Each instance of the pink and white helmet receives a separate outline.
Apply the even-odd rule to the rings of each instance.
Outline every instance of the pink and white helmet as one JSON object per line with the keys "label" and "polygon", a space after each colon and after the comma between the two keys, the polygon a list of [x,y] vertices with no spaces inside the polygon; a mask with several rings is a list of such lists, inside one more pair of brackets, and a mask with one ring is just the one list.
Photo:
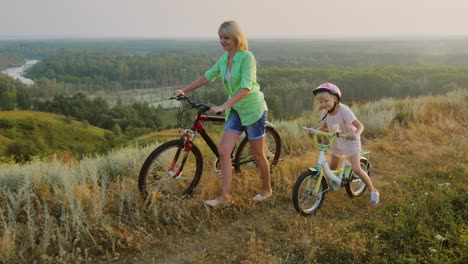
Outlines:
{"label": "pink and white helmet", "polygon": [[341,97],[341,92],[339,88],[335,85],[331,83],[323,83],[313,90],[314,97],[318,93],[324,91],[326,91],[332,94],[337,96],[339,101]]}

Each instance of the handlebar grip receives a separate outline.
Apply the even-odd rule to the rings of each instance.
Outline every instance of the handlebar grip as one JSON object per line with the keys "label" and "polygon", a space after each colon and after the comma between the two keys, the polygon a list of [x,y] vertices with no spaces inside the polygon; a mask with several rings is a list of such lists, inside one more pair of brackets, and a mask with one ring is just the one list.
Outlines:
{"label": "handlebar grip", "polygon": [[319,135],[331,137],[330,136],[342,137],[346,137],[347,135],[348,134],[340,133],[334,133],[323,131],[313,128],[303,127],[303,129],[305,129],[311,132],[312,133]]}
{"label": "handlebar grip", "polygon": [[177,95],[179,96],[175,96],[168,98],[172,100],[176,100],[180,101],[185,99],[185,96],[183,95]]}

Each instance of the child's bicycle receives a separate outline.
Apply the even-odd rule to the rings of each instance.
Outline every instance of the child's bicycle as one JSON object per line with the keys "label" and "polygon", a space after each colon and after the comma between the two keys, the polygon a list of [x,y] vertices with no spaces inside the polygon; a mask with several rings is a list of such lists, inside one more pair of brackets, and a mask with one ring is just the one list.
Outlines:
{"label": "child's bicycle", "polygon": [[[207,132],[203,125],[203,121],[219,122],[225,122],[225,117],[217,116],[207,116],[204,113],[210,110],[210,106],[192,101],[188,96],[177,96],[169,99],[178,100],[182,103],[177,116],[179,127],[183,126],[181,121],[186,111],[193,109],[198,110],[191,128],[185,129],[178,139],[171,140],[160,145],[149,155],[142,166],[139,174],[138,187],[143,199],[146,199],[149,193],[153,193],[158,196],[166,196],[171,195],[184,196],[188,196],[192,195],[194,188],[199,184],[203,169],[203,156],[200,150],[194,143],[195,136],[198,132],[218,159],[218,150],[217,146]],[[241,171],[257,167],[254,159],[253,159],[247,137],[244,137],[238,146],[232,151],[232,165],[236,172],[240,173]],[[281,140],[280,136],[271,123],[267,122],[265,139],[266,155],[271,167],[276,165],[279,159],[281,150]],[[219,160],[215,163],[217,176],[220,177]]]}
{"label": "child's bicycle", "polygon": [[[346,134],[335,134],[314,129],[303,127],[311,134],[313,134],[313,140],[314,144],[320,151],[317,164],[301,174],[296,181],[293,190],[292,198],[294,206],[297,212],[304,216],[308,216],[316,212],[320,207],[324,201],[326,192],[332,189],[336,192],[344,186],[348,194],[351,198],[361,196],[366,189],[366,185],[357,175],[352,172],[351,165],[347,160],[342,159],[340,166],[337,170],[331,170],[327,162],[325,155],[327,149],[329,149],[337,137],[346,137]],[[360,166],[364,170],[370,175],[370,170],[371,166],[368,158],[370,151],[361,151]]]}

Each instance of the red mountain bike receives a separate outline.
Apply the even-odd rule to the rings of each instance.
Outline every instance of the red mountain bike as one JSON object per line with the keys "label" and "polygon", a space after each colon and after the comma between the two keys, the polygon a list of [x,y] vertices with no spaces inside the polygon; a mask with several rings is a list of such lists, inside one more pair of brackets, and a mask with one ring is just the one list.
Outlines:
{"label": "red mountain bike", "polygon": [[[218,157],[218,150],[217,146],[209,135],[202,123],[203,121],[216,122],[225,122],[225,117],[215,116],[208,116],[204,113],[208,111],[211,107],[205,104],[198,103],[193,101],[188,96],[180,96],[171,98],[182,102],[181,107],[177,115],[178,122],[180,127],[184,112],[193,109],[198,110],[192,125],[190,129],[185,129],[179,139],[171,140],[160,145],[149,155],[142,166],[139,175],[138,187],[143,198],[146,199],[149,193],[153,193],[158,196],[177,195],[188,196],[192,195],[194,189],[199,183],[203,170],[203,156],[201,152],[194,142],[197,132],[202,137],[216,157]],[[240,173],[242,170],[256,168],[257,166],[251,154],[250,148],[247,137],[244,137],[233,151],[232,158],[232,165],[236,172]],[[277,164],[280,156],[281,148],[281,139],[279,134],[271,123],[267,122],[266,133],[265,151],[271,167]],[[219,159],[216,162],[216,175],[220,176]]]}

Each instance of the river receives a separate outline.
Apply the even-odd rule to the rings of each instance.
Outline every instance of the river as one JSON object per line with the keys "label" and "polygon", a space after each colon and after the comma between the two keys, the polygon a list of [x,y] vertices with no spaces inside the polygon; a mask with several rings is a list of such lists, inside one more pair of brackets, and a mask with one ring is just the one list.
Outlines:
{"label": "river", "polygon": [[11,77],[20,81],[25,84],[30,85],[34,84],[34,81],[30,79],[23,77],[24,72],[30,67],[39,62],[39,60],[27,60],[25,64],[21,66],[17,67],[8,68],[4,70],[1,71],[1,73],[11,76]]}

